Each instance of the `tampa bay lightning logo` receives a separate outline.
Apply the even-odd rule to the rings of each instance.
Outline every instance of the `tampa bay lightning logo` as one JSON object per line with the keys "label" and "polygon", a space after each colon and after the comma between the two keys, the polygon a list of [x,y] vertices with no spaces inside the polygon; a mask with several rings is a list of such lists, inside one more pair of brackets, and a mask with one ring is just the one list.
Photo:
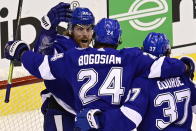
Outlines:
{"label": "tampa bay lightning logo", "polygon": [[56,60],[61,58],[65,55],[62,53],[58,53],[60,54],[55,54],[51,59],[51,61],[56,61]]}

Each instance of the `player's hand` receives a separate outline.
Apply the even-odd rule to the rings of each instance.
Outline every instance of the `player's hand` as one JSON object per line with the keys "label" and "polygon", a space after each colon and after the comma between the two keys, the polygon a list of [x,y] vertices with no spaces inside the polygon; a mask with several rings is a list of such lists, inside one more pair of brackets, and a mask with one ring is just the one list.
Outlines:
{"label": "player's hand", "polygon": [[23,53],[26,51],[30,50],[29,46],[23,41],[19,40],[15,41],[10,41],[7,43],[6,44],[4,49],[4,53],[5,57],[6,58],[10,60],[13,60],[20,61],[20,59]]}
{"label": "player's hand", "polygon": [[187,57],[182,57],[180,60],[184,63],[185,63],[188,68],[187,67],[186,73],[191,79],[192,80],[193,80],[195,68],[195,66],[194,62],[191,58]]}
{"label": "player's hand", "polygon": [[75,122],[75,130],[80,131],[87,131],[95,129],[100,129],[102,126],[102,124],[101,124],[103,120],[101,119],[103,119],[101,114],[102,114],[101,110],[97,109],[94,109],[86,108],[84,109],[79,113],[76,115]]}
{"label": "player's hand", "polygon": [[72,11],[71,12],[70,5],[71,4],[60,2],[59,4],[50,9],[50,10],[47,15],[48,16],[43,16],[41,20],[41,24],[44,29],[47,30],[52,29],[56,29],[56,28],[60,22],[68,22],[70,20]]}

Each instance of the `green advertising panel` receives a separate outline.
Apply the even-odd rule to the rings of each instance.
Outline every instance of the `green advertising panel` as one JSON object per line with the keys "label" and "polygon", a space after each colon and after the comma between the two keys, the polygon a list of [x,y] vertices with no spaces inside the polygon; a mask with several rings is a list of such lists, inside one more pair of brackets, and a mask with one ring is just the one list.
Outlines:
{"label": "green advertising panel", "polygon": [[158,32],[165,33],[172,44],[172,1],[170,0],[120,0],[122,1],[116,0],[109,0],[109,17],[115,19],[119,21],[122,29],[122,44],[119,48],[126,47],[133,47],[137,46],[141,47],[144,39],[149,32]]}

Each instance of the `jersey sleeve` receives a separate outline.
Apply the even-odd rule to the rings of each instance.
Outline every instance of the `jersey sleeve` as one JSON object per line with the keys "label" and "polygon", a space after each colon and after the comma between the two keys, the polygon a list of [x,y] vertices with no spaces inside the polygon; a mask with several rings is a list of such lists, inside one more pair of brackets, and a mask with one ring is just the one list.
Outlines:
{"label": "jersey sleeve", "polygon": [[[148,94],[147,89],[148,81],[144,80],[140,78],[136,78],[138,79],[135,79],[127,97],[124,104],[118,109],[110,110],[105,111],[104,114],[105,119],[104,126],[104,130],[107,130],[118,131],[118,129],[127,130],[132,130],[138,127],[138,126],[141,122],[144,115],[146,111],[148,103]],[[147,86],[144,86],[145,85]]]}
{"label": "jersey sleeve", "polygon": [[57,32],[55,31],[46,31],[46,30],[42,28],[38,36],[35,41],[34,46],[34,52],[35,52],[47,55],[52,55],[54,54],[54,50],[53,46],[55,38],[56,38]]}
{"label": "jersey sleeve", "polygon": [[68,36],[58,35],[56,35],[55,41],[53,47],[54,45],[54,49],[59,53],[62,53],[68,50],[73,48],[78,47],[78,43],[77,45],[76,42]]}
{"label": "jersey sleeve", "polygon": [[159,57],[161,58],[156,59],[151,66],[150,71],[148,75],[148,78],[154,78],[158,77],[165,78],[174,77],[183,75],[186,69],[185,64],[181,61],[175,58],[163,57]]}
{"label": "jersey sleeve", "polygon": [[40,33],[36,40],[35,39],[34,48],[34,52],[36,52],[46,55],[52,55],[56,52],[61,53],[67,50],[78,46],[78,44],[68,36],[59,35],[56,31],[48,30],[46,31],[45,29],[41,29]]}
{"label": "jersey sleeve", "polygon": [[31,74],[39,78],[41,78],[45,80],[53,80],[58,78],[59,79],[64,79],[63,77],[64,75],[62,74],[66,74],[66,70],[61,70],[65,64],[64,53],[57,54],[53,56],[43,55],[36,53],[35,53],[31,51],[26,51],[22,56],[21,61],[26,70],[28,70],[30,74]]}
{"label": "jersey sleeve", "polygon": [[190,84],[191,94],[191,98],[192,110],[195,115],[196,113],[196,87],[195,83],[194,83],[190,80],[191,81]]}
{"label": "jersey sleeve", "polygon": [[134,63],[137,65],[136,71],[137,69],[137,76],[139,76],[142,72],[143,74],[143,75],[149,78],[159,78],[159,77],[163,78],[167,78],[179,76],[183,75],[186,69],[185,64],[181,61],[177,59],[173,58],[165,57],[166,56],[157,58],[156,57],[147,53],[140,51],[142,50],[137,50],[135,54],[136,54],[135,57],[136,59]]}

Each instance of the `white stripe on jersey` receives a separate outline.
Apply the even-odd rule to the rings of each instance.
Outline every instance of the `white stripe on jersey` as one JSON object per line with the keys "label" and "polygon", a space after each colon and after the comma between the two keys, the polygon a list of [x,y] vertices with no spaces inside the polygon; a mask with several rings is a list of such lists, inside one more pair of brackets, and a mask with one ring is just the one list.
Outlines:
{"label": "white stripe on jersey", "polygon": [[46,80],[54,80],[55,78],[52,74],[50,70],[50,67],[48,62],[48,58],[47,54],[44,58],[43,62],[42,63],[39,67],[39,71],[41,75],[42,78]]}
{"label": "white stripe on jersey", "polygon": [[62,115],[54,115],[55,124],[57,129],[57,131],[63,131],[63,124]]}
{"label": "white stripe on jersey", "polygon": [[161,75],[161,69],[163,62],[165,58],[165,56],[164,56],[162,57],[161,57],[152,64],[148,78],[154,78],[162,76]]}
{"label": "white stripe on jersey", "polygon": [[192,112],[196,114],[196,105],[195,105],[193,106],[192,107]]}
{"label": "white stripe on jersey", "polygon": [[52,95],[52,93],[48,92],[50,93],[45,94],[41,94],[42,102],[43,104],[46,100],[46,99],[51,97]]}
{"label": "white stripe on jersey", "polygon": [[136,111],[127,107],[123,106],[122,105],[120,109],[123,114],[129,119],[133,122],[135,123],[136,127],[139,127],[137,126],[141,123],[142,119],[142,116]]}

